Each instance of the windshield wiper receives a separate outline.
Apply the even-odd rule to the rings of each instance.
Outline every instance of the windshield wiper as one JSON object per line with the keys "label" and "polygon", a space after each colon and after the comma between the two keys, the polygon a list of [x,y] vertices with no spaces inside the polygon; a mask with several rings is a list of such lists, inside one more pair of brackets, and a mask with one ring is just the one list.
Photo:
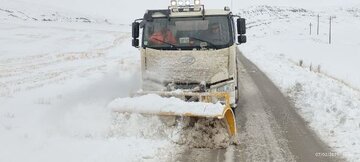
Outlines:
{"label": "windshield wiper", "polygon": [[155,38],[151,38],[153,39],[160,42],[164,43],[171,46],[173,48],[177,48],[177,46],[171,43]]}
{"label": "windshield wiper", "polygon": [[212,48],[217,49],[216,45],[215,45],[209,41],[198,38],[189,36],[189,38],[190,38],[200,41],[205,42],[212,47]]}

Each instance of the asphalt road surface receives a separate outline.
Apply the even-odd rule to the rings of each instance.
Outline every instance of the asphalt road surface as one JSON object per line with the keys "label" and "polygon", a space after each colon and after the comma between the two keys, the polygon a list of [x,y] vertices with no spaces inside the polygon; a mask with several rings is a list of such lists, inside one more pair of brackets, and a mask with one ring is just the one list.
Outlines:
{"label": "asphalt road surface", "polygon": [[239,85],[240,95],[239,106],[236,110],[236,115],[238,131],[237,139],[239,140],[239,145],[233,145],[226,149],[204,149],[186,148],[175,161],[204,161],[208,162],[227,161],[280,161],[284,161],[288,162],[293,161],[313,162],[330,161],[345,161],[341,157],[319,156],[323,153],[332,153],[331,149],[327,146],[307,127],[306,123],[296,112],[289,99],[285,97],[266,75],[262,72],[251,62],[238,51]]}

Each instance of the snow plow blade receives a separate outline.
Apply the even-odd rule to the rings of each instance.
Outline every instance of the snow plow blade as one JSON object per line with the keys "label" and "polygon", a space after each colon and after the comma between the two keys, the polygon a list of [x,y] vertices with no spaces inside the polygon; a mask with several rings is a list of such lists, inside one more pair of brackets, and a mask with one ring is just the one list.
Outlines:
{"label": "snow plow blade", "polygon": [[[237,134],[235,117],[233,111],[230,106],[230,97],[228,93],[217,92],[215,93],[206,92],[202,93],[186,92],[142,92],[135,94],[135,98],[130,98],[134,100],[126,100],[125,102],[116,100],[110,103],[110,107],[116,112],[123,113],[134,113],[154,115],[165,116],[180,116],[187,117],[208,118],[212,118],[216,119],[223,120],[227,126],[227,129],[230,136],[233,136]],[[139,101],[149,100],[149,103],[135,107],[132,105],[140,105]],[[161,102],[161,99],[166,99],[166,98],[170,99],[175,102]],[[182,107],[174,106],[172,105],[179,105],[174,100],[183,102]],[[135,100],[137,96],[139,99]]]}

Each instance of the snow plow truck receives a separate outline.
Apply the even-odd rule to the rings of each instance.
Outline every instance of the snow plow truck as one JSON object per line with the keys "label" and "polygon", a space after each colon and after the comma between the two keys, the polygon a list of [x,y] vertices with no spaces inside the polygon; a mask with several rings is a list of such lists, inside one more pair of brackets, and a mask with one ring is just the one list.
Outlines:
{"label": "snow plow truck", "polygon": [[238,90],[238,78],[237,57],[236,53],[238,44],[246,43],[246,32],[245,19],[231,13],[229,6],[222,9],[207,9],[197,0],[192,1],[188,0],[171,0],[170,5],[167,9],[153,10],[147,10],[143,17],[135,20],[132,24],[132,46],[139,48],[141,55],[142,83],[142,94],[155,94],[165,97],[174,97],[179,98],[187,102],[198,102],[221,103],[222,107],[221,111],[209,113],[205,111],[191,110],[177,112],[164,110],[148,112],[144,110],[140,113],[157,115],[186,116],[198,118],[212,118],[224,121],[230,136],[234,136],[237,132],[234,112],[234,108],[236,108],[239,95]]}

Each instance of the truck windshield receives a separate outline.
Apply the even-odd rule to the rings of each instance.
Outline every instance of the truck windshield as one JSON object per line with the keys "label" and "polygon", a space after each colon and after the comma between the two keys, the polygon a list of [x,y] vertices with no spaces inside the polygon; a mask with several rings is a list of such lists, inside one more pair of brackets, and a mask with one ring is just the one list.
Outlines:
{"label": "truck windshield", "polygon": [[202,17],[194,18],[171,18],[170,20],[167,18],[156,18],[151,22],[146,22],[144,29],[143,46],[158,49],[184,49],[205,48],[218,49],[227,47],[231,44],[232,40],[231,30],[228,16],[210,16],[203,19]]}

